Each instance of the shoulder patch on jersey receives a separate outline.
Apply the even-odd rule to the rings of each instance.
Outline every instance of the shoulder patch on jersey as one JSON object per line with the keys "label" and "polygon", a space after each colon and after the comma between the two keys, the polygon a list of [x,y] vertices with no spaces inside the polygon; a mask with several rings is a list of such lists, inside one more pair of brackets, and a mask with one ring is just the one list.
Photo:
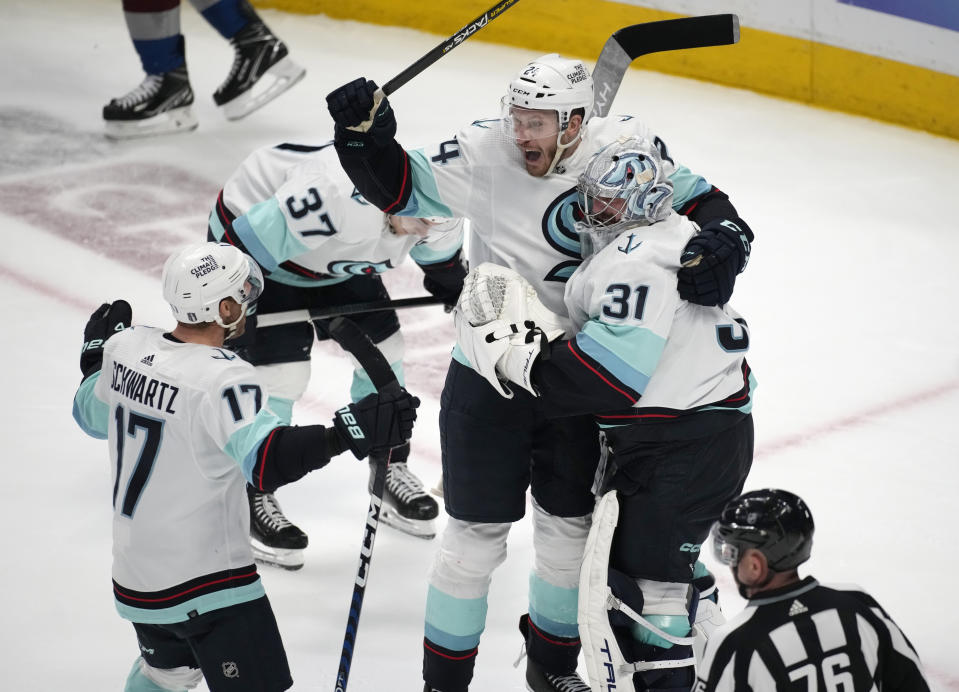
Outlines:
{"label": "shoulder patch on jersey", "polygon": [[215,352],[211,357],[215,359],[232,361],[238,356],[228,351],[221,348],[213,348],[212,350]]}
{"label": "shoulder patch on jersey", "polygon": [[489,124],[501,122],[501,119],[485,119],[481,120],[476,120],[471,123],[472,127],[477,127],[485,129],[491,129]]}

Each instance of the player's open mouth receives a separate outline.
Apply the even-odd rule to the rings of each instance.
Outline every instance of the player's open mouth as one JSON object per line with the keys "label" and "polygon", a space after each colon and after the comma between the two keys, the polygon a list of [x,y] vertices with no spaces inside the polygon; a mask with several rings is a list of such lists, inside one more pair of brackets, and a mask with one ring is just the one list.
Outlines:
{"label": "player's open mouth", "polygon": [[535,162],[539,160],[541,156],[541,152],[533,150],[525,150],[524,154],[526,161],[531,163]]}

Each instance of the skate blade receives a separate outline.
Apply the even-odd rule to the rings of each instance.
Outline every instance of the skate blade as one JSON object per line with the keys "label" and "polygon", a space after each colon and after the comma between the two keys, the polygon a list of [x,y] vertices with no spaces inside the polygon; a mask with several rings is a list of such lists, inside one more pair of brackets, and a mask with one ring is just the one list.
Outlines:
{"label": "skate blade", "polygon": [[124,140],[190,131],[197,129],[198,121],[190,105],[182,108],[172,109],[145,120],[119,121],[105,120],[105,136],[110,139],[117,140]]}
{"label": "skate blade", "polygon": [[292,571],[298,570],[304,566],[304,550],[300,549],[288,549],[274,548],[266,545],[251,536],[250,541],[253,553],[254,559],[257,563],[278,567]]}
{"label": "skate blade", "polygon": [[293,86],[304,77],[306,70],[286,57],[268,69],[253,85],[250,89],[228,102],[220,106],[227,120],[237,120],[246,116],[270,102]]}
{"label": "skate blade", "polygon": [[431,540],[435,537],[436,533],[434,520],[419,520],[411,519],[401,516],[385,503],[381,506],[380,522],[392,528],[411,536],[427,540]]}

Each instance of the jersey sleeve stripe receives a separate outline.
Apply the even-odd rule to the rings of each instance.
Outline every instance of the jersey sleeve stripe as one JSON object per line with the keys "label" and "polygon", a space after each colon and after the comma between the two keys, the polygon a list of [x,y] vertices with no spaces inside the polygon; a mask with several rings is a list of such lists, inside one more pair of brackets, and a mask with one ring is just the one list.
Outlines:
{"label": "jersey sleeve stripe", "polygon": [[411,170],[411,166],[407,152],[404,149],[403,154],[403,174],[399,191],[395,200],[387,207],[382,210],[386,213],[390,213],[391,210],[398,205],[403,198],[407,187],[409,177]]}
{"label": "jersey sleeve stripe", "polygon": [[585,367],[608,386],[628,399],[631,404],[635,404],[639,397],[635,394],[628,392],[614,384],[595,367],[592,366],[573,346],[574,340],[567,341],[567,347],[574,357]]}

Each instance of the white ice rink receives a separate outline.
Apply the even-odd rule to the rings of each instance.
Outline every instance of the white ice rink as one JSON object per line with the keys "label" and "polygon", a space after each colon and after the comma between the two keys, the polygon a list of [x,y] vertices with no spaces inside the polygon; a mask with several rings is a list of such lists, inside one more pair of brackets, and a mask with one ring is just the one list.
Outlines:
{"label": "white ice rink", "polygon": [[[772,485],[799,492],[810,504],[818,526],[814,556],[805,569],[824,581],[859,583],[877,597],[915,645],[937,690],[959,690],[956,598],[959,483],[959,319],[957,191],[959,142],[868,120],[693,81],[633,70],[626,78],[613,110],[641,115],[670,143],[673,156],[727,191],[758,235],[752,258],[732,301],[752,325],[751,364],[760,384],[755,407],[757,454],[747,489]],[[323,98],[333,87],[362,74],[383,83],[439,42],[439,36],[265,11],[264,18],[309,71],[303,84],[243,121],[228,124],[215,109],[210,95],[230,68],[231,49],[188,4],[181,13],[200,128],[191,134],[118,144],[101,137],[100,108],[141,81],[142,74],[116,0],[1,0],[0,5],[0,244],[2,423],[4,498],[0,506],[0,689],[52,692],[120,690],[137,648],[131,626],[115,614],[110,587],[110,475],[104,443],[84,437],[70,416],[84,322],[100,302],[122,297],[132,302],[137,323],[172,324],[158,285],[159,264],[174,246],[204,238],[207,212],[221,183],[253,147],[285,141],[321,142],[333,133]],[[287,514],[312,537],[304,570],[261,569],[280,624],[298,690],[333,689],[366,512],[366,466],[347,455],[278,494]],[[350,690],[420,690],[422,623],[428,565],[436,545],[380,527],[350,681]],[[441,141],[475,118],[494,117],[506,82],[534,53],[469,41],[392,97],[405,145]],[[514,669],[531,555],[529,523],[521,521],[512,532],[510,558],[495,574],[473,690],[524,690],[521,670]],[[436,413],[452,335],[449,319],[436,307],[402,312],[409,352],[408,387],[424,399],[410,466],[431,485],[440,475]],[[332,347],[316,348],[311,388],[294,421],[323,423],[348,397],[349,368]],[[386,277],[396,297],[422,293],[416,268],[405,267]],[[725,570],[719,571],[726,612],[743,607]]]}

